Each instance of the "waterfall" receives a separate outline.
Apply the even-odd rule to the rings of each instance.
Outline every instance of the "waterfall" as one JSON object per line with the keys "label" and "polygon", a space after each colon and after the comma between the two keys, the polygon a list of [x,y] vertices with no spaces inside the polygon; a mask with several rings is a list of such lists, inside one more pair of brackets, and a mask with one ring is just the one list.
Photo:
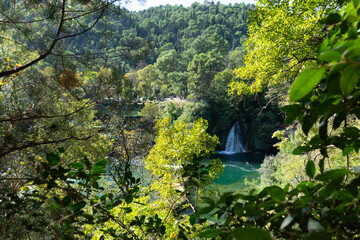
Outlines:
{"label": "waterfall", "polygon": [[243,141],[242,136],[240,125],[238,121],[233,125],[233,126],[230,131],[228,135],[228,136],[224,153],[227,154],[232,154],[237,153],[246,152],[246,148],[242,141]]}

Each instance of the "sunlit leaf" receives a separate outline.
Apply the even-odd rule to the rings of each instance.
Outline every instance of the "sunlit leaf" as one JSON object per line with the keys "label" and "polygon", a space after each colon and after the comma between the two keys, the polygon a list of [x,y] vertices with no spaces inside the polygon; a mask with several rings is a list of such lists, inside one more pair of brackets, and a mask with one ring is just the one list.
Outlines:
{"label": "sunlit leaf", "polygon": [[315,173],[316,170],[315,165],[313,161],[309,160],[306,165],[306,172],[309,177],[312,178],[314,177]]}
{"label": "sunlit leaf", "polygon": [[292,85],[290,89],[289,95],[290,101],[297,101],[301,99],[313,90],[317,84],[321,81],[323,75],[324,75],[326,68],[321,68],[323,69],[312,69],[306,70],[299,75]]}
{"label": "sunlit leaf", "polygon": [[221,234],[221,230],[219,229],[207,229],[203,231],[198,234],[198,237],[203,238],[215,238]]}
{"label": "sunlit leaf", "polygon": [[340,83],[340,87],[345,96],[349,96],[358,82],[359,78],[359,67],[355,65],[351,65],[346,68],[341,76]]}
{"label": "sunlit leaf", "polygon": [[316,180],[325,181],[335,180],[343,177],[347,174],[350,173],[350,170],[346,169],[334,169],[336,170],[332,170],[322,173],[324,174],[317,175],[315,178]]}
{"label": "sunlit leaf", "polygon": [[318,59],[324,61],[330,62],[335,61],[339,61],[341,58],[341,54],[339,52],[335,51],[326,51],[328,52],[324,52],[319,55]]}

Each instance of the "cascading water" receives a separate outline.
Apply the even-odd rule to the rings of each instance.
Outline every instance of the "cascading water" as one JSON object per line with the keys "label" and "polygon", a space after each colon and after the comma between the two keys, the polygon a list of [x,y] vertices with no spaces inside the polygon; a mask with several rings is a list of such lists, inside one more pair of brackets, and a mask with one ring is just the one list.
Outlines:
{"label": "cascading water", "polygon": [[213,157],[216,158],[220,158],[224,167],[224,171],[221,177],[213,181],[217,184],[224,192],[229,190],[233,191],[233,189],[242,189],[245,187],[244,180],[247,179],[249,180],[258,178],[259,174],[258,170],[264,158],[264,154],[257,152],[247,152],[247,146],[248,142],[247,136],[250,135],[246,125],[240,122],[236,122],[232,127],[228,135],[225,148],[225,151],[221,151],[217,152],[219,154]]}
{"label": "cascading water", "polygon": [[244,144],[243,143],[241,130],[239,122],[237,121],[233,126],[230,131],[228,135],[227,141],[226,143],[225,150],[223,153],[227,154],[231,154],[238,153],[246,152],[246,148]]}

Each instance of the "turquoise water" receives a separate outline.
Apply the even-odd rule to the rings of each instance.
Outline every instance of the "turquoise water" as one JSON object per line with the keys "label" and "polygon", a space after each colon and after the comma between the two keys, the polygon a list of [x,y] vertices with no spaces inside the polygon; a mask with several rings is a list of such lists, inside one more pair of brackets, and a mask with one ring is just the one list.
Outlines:
{"label": "turquoise water", "polygon": [[219,178],[214,180],[214,183],[226,187],[226,186],[235,188],[240,187],[244,185],[244,180],[246,179],[250,180],[258,178],[259,176],[258,170],[260,166],[264,159],[264,153],[252,153],[252,152],[232,154],[223,154],[220,152],[213,158],[220,158],[225,167],[223,175]]}
{"label": "turquoise water", "polygon": [[[257,153],[249,152],[245,153],[229,154],[223,154],[220,152],[212,158],[220,158],[224,166],[224,171],[222,176],[214,180],[209,188],[216,189],[214,190],[222,192],[231,191],[240,192],[249,190],[249,186],[243,183],[245,179],[251,181],[258,178],[260,174],[259,174],[258,170],[265,157],[264,153]],[[134,176],[139,177],[142,179],[143,186],[148,186],[152,180],[151,173],[144,169],[144,168],[139,160],[139,164],[134,167],[133,172]]]}

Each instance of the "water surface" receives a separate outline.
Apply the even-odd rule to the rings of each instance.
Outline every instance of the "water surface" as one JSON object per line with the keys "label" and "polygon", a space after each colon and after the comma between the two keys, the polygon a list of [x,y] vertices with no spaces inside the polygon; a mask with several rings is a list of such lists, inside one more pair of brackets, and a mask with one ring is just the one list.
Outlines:
{"label": "water surface", "polygon": [[244,183],[245,179],[251,180],[259,177],[258,169],[263,161],[264,157],[263,153],[254,152],[250,152],[231,154],[224,154],[220,152],[213,158],[220,158],[225,167],[223,175],[219,178],[214,180],[214,183],[221,185],[230,187],[230,185],[234,187],[241,187]]}

